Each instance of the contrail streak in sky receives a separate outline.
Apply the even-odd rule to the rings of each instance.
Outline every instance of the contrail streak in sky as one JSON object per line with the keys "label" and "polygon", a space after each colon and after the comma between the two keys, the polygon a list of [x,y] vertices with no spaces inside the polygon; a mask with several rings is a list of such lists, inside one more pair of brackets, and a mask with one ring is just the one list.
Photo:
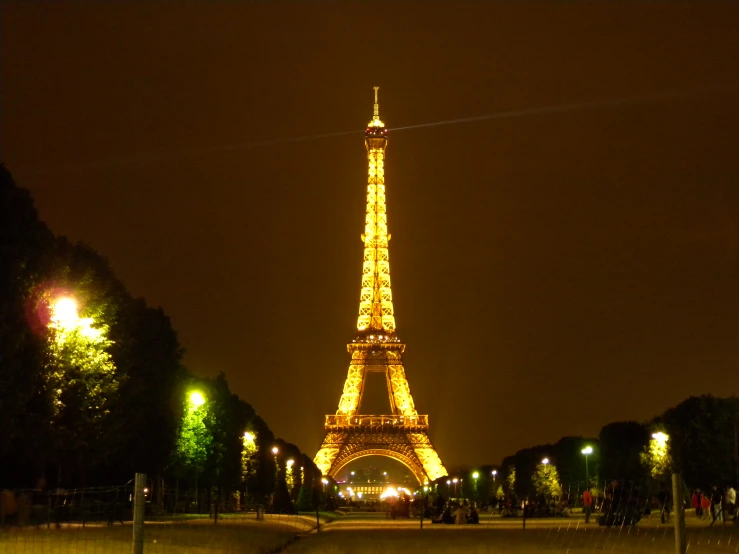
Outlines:
{"label": "contrail streak in sky", "polygon": [[[710,88],[676,90],[637,96],[597,100],[500,112],[476,116],[451,119],[405,126],[388,128],[391,133],[424,128],[539,115],[563,113],[573,111],[621,106],[657,100],[673,99],[702,94],[736,92],[739,88],[739,83],[726,86]],[[103,160],[66,166],[52,170],[23,172],[18,173],[47,173],[52,171],[99,168],[136,163],[154,161],[162,159],[222,151],[247,149],[351,135],[362,135],[365,129],[352,130],[249,142],[241,142],[182,151]]]}

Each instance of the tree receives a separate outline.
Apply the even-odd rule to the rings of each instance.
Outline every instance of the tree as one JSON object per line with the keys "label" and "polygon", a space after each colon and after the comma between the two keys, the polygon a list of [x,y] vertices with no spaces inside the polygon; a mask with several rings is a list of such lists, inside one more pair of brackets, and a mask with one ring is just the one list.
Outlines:
{"label": "tree", "polygon": [[312,488],[304,484],[300,488],[297,503],[297,510],[301,512],[311,511],[314,508],[313,503],[313,493]]}
{"label": "tree", "polygon": [[541,463],[536,466],[536,470],[532,476],[532,482],[537,495],[542,495],[548,498],[561,495],[561,486],[557,469],[554,463],[549,462],[547,463]]}
{"label": "tree", "polygon": [[668,444],[668,437],[660,427],[654,427],[654,432],[651,439],[641,455],[641,460],[645,470],[652,479],[664,486],[668,486],[670,481],[673,468],[673,459],[669,452]]}
{"label": "tree", "polygon": [[511,464],[506,466],[507,468],[507,472],[505,478],[505,487],[507,494],[516,494],[516,466]]}
{"label": "tree", "polygon": [[207,400],[199,390],[193,390],[188,394],[179,429],[175,450],[172,457],[172,468],[177,477],[197,480],[204,469],[206,461],[211,450],[213,437],[206,425],[205,420],[209,412]]}
{"label": "tree", "polygon": [[81,465],[101,436],[105,417],[109,414],[109,402],[117,393],[118,383],[115,366],[108,350],[112,342],[107,338],[108,330],[106,325],[93,326],[94,318],[79,316],[76,300],[66,297],[53,300],[49,325],[47,356],[43,373],[44,391],[50,406],[51,435],[55,438],[58,451],[78,456]]}
{"label": "tree", "polygon": [[599,435],[600,455],[598,470],[599,475],[606,480],[622,480],[641,481],[646,475],[641,462],[641,454],[648,445],[649,441],[649,432],[645,426],[635,421],[609,423],[602,427]]}
{"label": "tree", "polygon": [[675,461],[675,468],[681,471],[688,484],[705,488],[715,485],[721,486],[726,483],[734,482],[738,478],[736,453],[737,429],[739,422],[739,401],[736,397],[718,398],[708,395],[697,397],[691,397],[665,412],[660,419],[669,438],[668,443],[669,451]]}
{"label": "tree", "polygon": [[557,463],[557,469],[563,486],[570,487],[571,491],[584,488],[586,476],[586,461],[585,456],[582,452],[585,447],[590,446],[593,450],[588,459],[588,477],[592,480],[596,477],[598,460],[600,451],[598,438],[562,437],[551,449],[552,457]]}
{"label": "tree", "polygon": [[32,309],[33,291],[46,280],[47,253],[53,244],[54,238],[47,226],[38,219],[37,212],[30,194],[16,185],[11,175],[4,165],[0,164],[0,361],[0,419],[3,429],[0,435],[0,457],[3,461],[3,469],[0,473],[0,486],[35,486],[38,475],[42,473],[49,444],[46,421],[41,412],[44,405],[38,395],[46,348],[46,336]]}

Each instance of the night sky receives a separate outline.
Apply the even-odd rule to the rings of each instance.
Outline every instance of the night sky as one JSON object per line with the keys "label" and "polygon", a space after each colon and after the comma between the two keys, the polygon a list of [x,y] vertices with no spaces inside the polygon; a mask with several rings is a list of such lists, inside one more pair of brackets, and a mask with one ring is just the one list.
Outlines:
{"label": "night sky", "polygon": [[[204,376],[225,372],[234,391],[254,406],[276,433],[313,455],[323,438],[323,415],[335,412],[349,362],[346,345],[354,336],[360,284],[367,165],[362,131],[372,116],[372,86],[380,86],[380,115],[390,129],[387,166],[391,272],[399,337],[406,343],[406,371],[419,413],[430,413],[432,437],[445,465],[495,463],[518,449],[569,435],[595,435],[607,421],[650,418],[691,394],[737,395],[739,312],[739,99],[737,5],[564,3],[360,4],[139,3],[3,4],[1,24],[2,158],[20,186],[31,189],[42,217],[56,233],[89,243],[106,256],[131,291],[168,312],[186,350],[187,367]],[[399,127],[496,114],[502,117],[395,131]]]}

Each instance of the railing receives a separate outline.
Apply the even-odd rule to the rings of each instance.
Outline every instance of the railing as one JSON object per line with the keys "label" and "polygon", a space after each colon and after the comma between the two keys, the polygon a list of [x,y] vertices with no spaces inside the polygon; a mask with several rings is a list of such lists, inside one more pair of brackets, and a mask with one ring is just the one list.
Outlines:
{"label": "railing", "polygon": [[326,419],[325,424],[327,428],[340,427],[371,426],[413,427],[428,427],[428,415],[402,416],[394,415],[326,415]]}

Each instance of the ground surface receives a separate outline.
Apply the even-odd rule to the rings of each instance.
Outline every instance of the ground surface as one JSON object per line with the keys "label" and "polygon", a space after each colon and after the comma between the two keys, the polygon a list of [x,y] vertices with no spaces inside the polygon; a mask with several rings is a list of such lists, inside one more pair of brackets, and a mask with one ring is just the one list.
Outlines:
{"label": "ground surface", "polygon": [[[347,514],[331,520],[322,515],[322,531],[315,533],[315,516],[267,516],[266,522],[235,515],[222,518],[217,525],[207,518],[147,523],[145,529],[144,552],[155,554],[219,554],[242,552],[265,554],[395,554],[462,552],[466,554],[582,553],[597,552],[666,554],[675,552],[673,526],[660,524],[657,518],[643,520],[636,527],[604,528],[592,523],[586,526],[581,518],[528,520],[525,531],[520,518],[483,517],[480,525],[432,525],[427,520],[421,530],[419,520],[387,520],[383,514]],[[67,524],[60,529],[41,527],[0,529],[0,554],[48,554],[67,553],[114,554],[131,552],[131,524],[112,526]],[[739,525],[732,524],[708,526],[708,522],[688,518],[688,552],[702,554],[739,553]]]}

